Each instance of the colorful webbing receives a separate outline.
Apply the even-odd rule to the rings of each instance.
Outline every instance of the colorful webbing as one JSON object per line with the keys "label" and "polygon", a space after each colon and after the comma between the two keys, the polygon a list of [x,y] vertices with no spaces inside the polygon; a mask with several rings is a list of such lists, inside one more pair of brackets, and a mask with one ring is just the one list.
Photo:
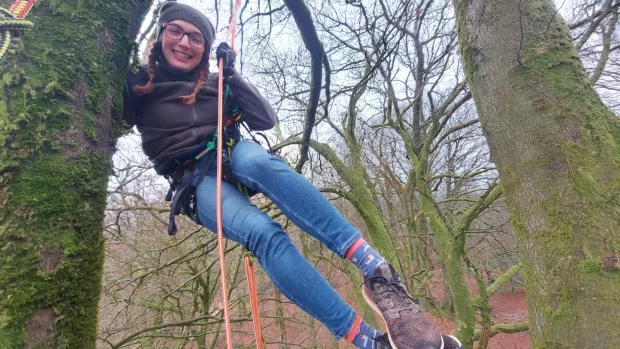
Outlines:
{"label": "colorful webbing", "polygon": [[36,0],[17,0],[11,7],[9,10],[0,7],[0,61],[4,58],[9,51],[10,47],[14,42],[11,31],[23,31],[32,28],[33,26],[32,22],[23,19],[28,13],[36,2]]}
{"label": "colorful webbing", "polygon": [[[206,149],[202,151],[202,152],[195,156],[195,160],[199,160],[200,158],[209,152],[216,149],[216,141],[218,134],[214,133],[211,141],[207,143]],[[229,93],[229,87],[227,84],[224,96],[224,107]],[[232,144],[226,144],[230,146],[229,147],[234,145],[234,143]]]}
{"label": "colorful webbing", "polygon": [[18,18],[24,18],[28,13],[36,2],[36,0],[18,0],[10,7],[10,12],[14,13],[17,17]]}

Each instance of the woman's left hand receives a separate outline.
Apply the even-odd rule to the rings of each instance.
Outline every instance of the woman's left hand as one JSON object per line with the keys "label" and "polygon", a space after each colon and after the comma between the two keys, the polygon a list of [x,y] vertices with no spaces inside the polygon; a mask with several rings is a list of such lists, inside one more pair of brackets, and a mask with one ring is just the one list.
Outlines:
{"label": "woman's left hand", "polygon": [[236,53],[232,49],[226,42],[221,42],[223,43],[219,44],[216,50],[216,56],[219,66],[219,60],[222,59],[223,63],[223,77],[231,77],[235,72],[235,68],[234,66],[236,57]]}

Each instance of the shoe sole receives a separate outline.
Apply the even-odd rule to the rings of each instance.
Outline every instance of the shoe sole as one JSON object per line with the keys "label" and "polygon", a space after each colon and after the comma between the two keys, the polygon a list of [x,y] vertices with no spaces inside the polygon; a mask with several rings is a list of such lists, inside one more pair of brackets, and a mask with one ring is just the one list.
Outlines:
{"label": "shoe sole", "polygon": [[[388,336],[388,338],[393,349],[398,349],[398,348],[393,341],[391,335],[389,328],[385,319],[382,314],[382,313],[366,294],[365,290],[366,289],[362,288],[362,294],[367,303],[375,313],[376,313],[380,316],[384,323],[387,330]],[[444,349],[444,345],[443,338],[441,338],[441,347],[436,349]]]}
{"label": "shoe sole", "polygon": [[462,344],[459,339],[451,335],[446,335],[444,336],[449,337],[451,338],[457,342],[460,348],[462,348]]}

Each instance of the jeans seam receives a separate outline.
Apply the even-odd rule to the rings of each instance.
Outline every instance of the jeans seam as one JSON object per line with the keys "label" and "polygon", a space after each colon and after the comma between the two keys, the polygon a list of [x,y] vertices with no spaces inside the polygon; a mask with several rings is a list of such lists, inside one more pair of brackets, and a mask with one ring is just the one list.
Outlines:
{"label": "jeans seam", "polygon": [[346,326],[344,331],[343,332],[336,335],[336,339],[340,339],[347,335],[348,333],[351,329],[354,324],[356,319],[356,315],[357,315],[355,311],[352,311],[350,317],[349,316],[348,326]]}
{"label": "jeans seam", "polygon": [[[342,248],[338,245],[334,241],[327,236],[321,231],[312,224],[303,218],[298,214],[289,206],[285,204],[282,204],[289,212],[301,221],[312,229],[315,233],[323,238],[327,242],[332,246],[337,246],[335,250],[339,250]],[[239,178],[249,181],[254,182],[261,192],[267,195],[273,201],[280,201],[278,197],[271,192],[265,189],[255,180],[251,177],[239,174],[234,174]],[[339,254],[342,251],[338,251]]]}
{"label": "jeans seam", "polygon": [[344,247],[339,251],[340,257],[344,259],[345,257],[346,251],[361,237],[361,233],[358,231],[356,231],[356,233],[342,245],[347,247]]}
{"label": "jeans seam", "polygon": [[[343,246],[338,244],[323,232],[308,221],[304,219],[288,205],[282,204],[283,207],[287,210],[295,217],[312,229],[314,233],[322,238],[324,243],[331,249],[339,255],[343,259],[346,252],[345,245],[347,248],[362,235],[356,230],[351,238],[344,243]],[[237,171],[233,171],[233,174],[237,177],[249,182],[253,182],[260,192],[264,193],[274,201],[281,201],[278,196],[267,190],[265,190],[264,186],[260,184],[260,182],[249,176],[241,173],[234,173]],[[267,158],[274,161],[283,162],[282,160],[272,155],[267,154]],[[241,142],[237,147],[245,143]]]}

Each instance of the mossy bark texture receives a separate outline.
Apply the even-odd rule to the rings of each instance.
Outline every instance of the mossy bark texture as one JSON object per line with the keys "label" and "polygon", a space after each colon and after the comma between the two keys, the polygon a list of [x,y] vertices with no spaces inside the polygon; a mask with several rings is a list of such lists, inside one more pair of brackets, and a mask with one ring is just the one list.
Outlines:
{"label": "mossy bark texture", "polygon": [[[102,225],[106,200],[106,186],[114,144],[121,128],[122,102],[122,89],[132,43],[150,3],[146,0],[40,0],[28,16],[36,27],[24,35],[17,49],[0,63],[0,200],[0,348],[96,348],[97,316],[103,255]],[[0,0],[0,6],[8,8],[13,1]]]}
{"label": "mossy bark texture", "polygon": [[505,195],[519,240],[528,299],[530,328],[533,348],[620,348],[620,273],[618,262],[620,244],[620,121],[601,101],[591,84],[573,45],[568,28],[556,10],[552,0],[516,0],[512,1],[454,0],[460,46],[467,77],[487,140],[500,175]]}

